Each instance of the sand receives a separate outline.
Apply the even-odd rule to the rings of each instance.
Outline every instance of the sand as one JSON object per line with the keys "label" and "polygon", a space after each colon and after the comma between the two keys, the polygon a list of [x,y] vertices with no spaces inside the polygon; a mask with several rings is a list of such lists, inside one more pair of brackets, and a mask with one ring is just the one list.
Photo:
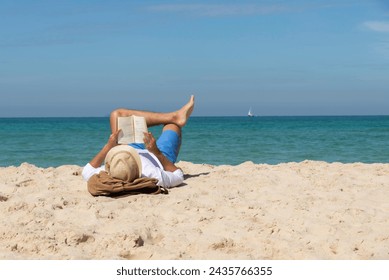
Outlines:
{"label": "sand", "polygon": [[82,179],[80,166],[61,166],[57,168],[41,168],[25,163],[17,167],[0,167],[0,259],[37,259],[41,260],[60,259],[143,259],[243,259],[297,260],[389,259],[389,164],[348,164],[308,161],[275,165],[255,164],[247,162],[237,166],[214,166],[180,161],[178,165],[184,169],[186,179],[183,186],[171,189],[168,195],[139,195],[116,198],[91,196],[87,191],[86,184]]}

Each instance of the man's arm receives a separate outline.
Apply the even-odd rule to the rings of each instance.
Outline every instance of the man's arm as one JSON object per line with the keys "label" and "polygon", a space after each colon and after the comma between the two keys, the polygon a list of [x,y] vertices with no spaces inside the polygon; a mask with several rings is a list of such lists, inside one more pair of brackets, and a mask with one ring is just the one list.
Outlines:
{"label": "man's arm", "polygon": [[119,130],[111,134],[107,142],[103,148],[100,151],[89,163],[92,167],[96,168],[100,167],[103,163],[106,156],[110,149],[116,146],[117,144],[118,136],[121,130]]}
{"label": "man's arm", "polygon": [[144,133],[144,142],[147,150],[155,155],[161,163],[165,171],[175,172],[178,168],[179,169],[176,165],[166,158],[158,148],[156,145],[156,141],[154,137],[151,132],[146,132],[148,133]]}

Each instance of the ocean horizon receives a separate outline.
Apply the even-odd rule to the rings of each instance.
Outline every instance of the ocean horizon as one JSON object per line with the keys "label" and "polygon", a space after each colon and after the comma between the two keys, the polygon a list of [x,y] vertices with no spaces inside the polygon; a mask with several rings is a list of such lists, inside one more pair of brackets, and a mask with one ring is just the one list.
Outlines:
{"label": "ocean horizon", "polygon": [[[253,118],[245,116],[192,116],[183,130],[183,142],[178,160],[188,161],[199,164],[226,165],[237,165],[247,161],[258,163],[275,164],[287,162],[300,162],[306,160],[349,163],[353,162],[372,163],[389,163],[389,151],[387,144],[389,137],[389,115],[324,116],[257,116]],[[97,153],[106,142],[110,134],[109,117],[104,117],[0,117],[0,138],[2,145],[0,149],[0,166],[17,166],[25,162],[41,167],[56,167],[62,165],[84,165]],[[153,127],[149,130],[157,137],[160,133],[161,127]]]}

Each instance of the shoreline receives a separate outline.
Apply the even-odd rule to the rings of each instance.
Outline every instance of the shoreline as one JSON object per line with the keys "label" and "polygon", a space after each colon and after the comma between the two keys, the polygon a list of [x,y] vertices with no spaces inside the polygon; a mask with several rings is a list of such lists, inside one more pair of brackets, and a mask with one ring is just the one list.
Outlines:
{"label": "shoreline", "polygon": [[[320,161],[308,161],[284,163],[273,165],[247,162],[237,165],[208,165],[181,161],[177,163],[186,173],[183,186],[170,189],[168,195],[145,195],[125,196],[117,198],[91,196],[87,191],[86,184],[81,177],[82,167],[76,165],[42,168],[26,163],[19,166],[0,167],[0,259],[186,259],[261,259],[284,260],[333,259],[337,260],[352,259],[389,259],[389,172],[389,163],[328,163]],[[141,237],[143,244],[136,242]]]}
{"label": "shoreline", "polygon": [[[207,166],[215,168],[220,167],[228,166],[233,167],[237,167],[241,165],[250,164],[262,166],[273,166],[294,164],[315,163],[319,163],[333,165],[331,164],[350,165],[354,165],[354,164],[358,165],[362,164],[363,165],[389,165],[389,162],[367,162],[357,161],[351,162],[331,161],[308,159],[297,161],[292,161],[273,163],[258,163],[251,160],[247,160],[247,161],[235,164],[219,164],[205,163],[207,162],[201,163],[196,163],[188,161],[178,159],[178,163],[190,164],[198,166]],[[82,169],[85,165],[71,164],[63,164],[56,166],[40,166],[33,163],[23,162],[18,165],[13,165],[13,164],[6,166],[1,166],[0,164],[0,169],[13,168],[17,168],[25,166],[29,166],[34,167],[40,169],[48,169],[66,167],[70,167]],[[87,161],[84,162],[87,163]]]}

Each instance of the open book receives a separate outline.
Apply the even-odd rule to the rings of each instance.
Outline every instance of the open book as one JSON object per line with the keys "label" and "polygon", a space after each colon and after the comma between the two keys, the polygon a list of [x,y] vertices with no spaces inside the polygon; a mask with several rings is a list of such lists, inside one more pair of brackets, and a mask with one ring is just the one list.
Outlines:
{"label": "open book", "polygon": [[144,117],[134,116],[130,116],[128,117],[118,117],[118,129],[122,130],[118,138],[118,144],[140,143],[144,143],[143,139],[144,137],[144,132],[148,132],[146,121]]}

